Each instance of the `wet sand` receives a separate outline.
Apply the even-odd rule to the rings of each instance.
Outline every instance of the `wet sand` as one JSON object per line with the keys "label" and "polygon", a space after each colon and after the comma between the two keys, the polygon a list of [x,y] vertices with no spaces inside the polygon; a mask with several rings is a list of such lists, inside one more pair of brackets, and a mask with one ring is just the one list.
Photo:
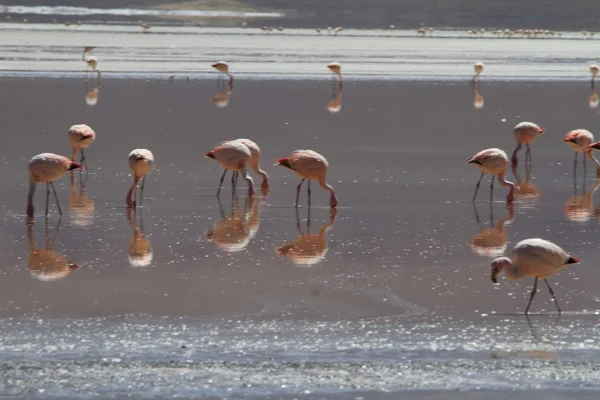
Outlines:
{"label": "wet sand", "polygon": [[[466,82],[418,82],[348,81],[344,87],[341,111],[332,115],[325,107],[332,99],[332,84],[325,81],[237,81],[226,108],[218,108],[210,101],[217,93],[216,81],[102,80],[95,107],[86,105],[87,83],[80,79],[2,78],[0,98],[6,146],[1,159],[2,212],[0,265],[3,276],[0,296],[1,336],[3,393],[26,396],[41,388],[27,380],[39,372],[47,391],[38,395],[71,396],[78,392],[100,397],[128,393],[127,384],[134,381],[135,393],[227,396],[317,393],[350,393],[423,389],[447,390],[510,389],[569,390],[598,389],[597,290],[599,251],[593,240],[598,231],[594,167],[573,179],[573,153],[560,139],[570,129],[585,127],[594,132],[599,111],[589,108],[590,87],[583,83],[521,83],[481,82],[478,89],[485,100],[483,109],[474,109],[472,92]],[[27,190],[26,164],[33,155],[46,151],[68,155],[67,128],[76,123],[88,123],[99,137],[86,154],[90,169],[82,199],[78,174],[73,189],[67,176],[57,186],[65,214],[55,240],[47,249],[82,266],[70,272],[61,261],[54,270],[31,261],[32,249],[46,248],[43,188],[37,192],[35,225],[29,235],[24,215]],[[553,304],[544,289],[535,298],[531,326],[522,315],[531,280],[489,282],[489,260],[529,236],[552,240],[583,261],[551,278],[565,315],[555,321]],[[534,143],[529,191],[540,196],[518,197],[513,212],[503,202],[507,190],[497,185],[491,217],[488,186],[483,184],[476,207],[482,227],[478,226],[471,198],[479,172],[464,162],[480,149],[495,146],[513,152],[512,127],[521,120],[535,120],[548,131]],[[271,175],[272,192],[249,203],[243,182],[232,200],[228,179],[220,205],[215,193],[221,169],[203,154],[220,141],[238,137],[249,137],[262,147],[264,169]],[[337,215],[329,213],[326,193],[314,186],[309,228],[304,192],[297,217],[293,204],[298,178],[271,163],[298,148],[313,148],[326,156],[332,166],[328,178],[341,199]],[[153,150],[157,163],[147,182],[144,207],[129,218],[123,202],[131,180],[127,166],[127,153],[138,146]],[[277,255],[278,249],[296,240],[314,243],[303,260]],[[54,212],[48,220],[48,235],[52,238],[58,219]],[[64,370],[64,382],[54,380],[57,370]],[[165,380],[151,380],[158,367]],[[122,364],[117,380],[111,363]],[[293,383],[275,391],[286,378]],[[517,172],[526,180],[525,164]],[[205,239],[207,230],[213,231],[213,241]]]}

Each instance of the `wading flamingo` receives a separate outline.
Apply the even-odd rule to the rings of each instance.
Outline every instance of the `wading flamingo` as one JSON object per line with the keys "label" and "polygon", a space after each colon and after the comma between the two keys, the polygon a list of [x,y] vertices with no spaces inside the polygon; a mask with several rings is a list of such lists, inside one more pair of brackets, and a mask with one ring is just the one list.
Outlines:
{"label": "wading flamingo", "polygon": [[474,71],[475,73],[472,79],[472,81],[476,81],[477,79],[483,71],[484,67],[484,64],[481,62],[476,62],[474,65]]}
{"label": "wading flamingo", "polygon": [[327,66],[330,71],[335,75],[338,77],[340,84],[340,88],[343,82],[343,81],[341,73],[341,64],[338,62],[332,62],[327,65]]}
{"label": "wading flamingo", "polygon": [[595,64],[591,64],[589,67],[589,70],[592,75],[591,83],[592,85],[592,89],[593,89],[595,81],[595,79],[600,71],[600,67],[599,66]]}
{"label": "wading flamingo", "polygon": [[[261,152],[259,146],[254,142],[248,139],[239,138],[233,141],[239,142],[245,145],[250,150],[251,154],[251,158],[249,164],[256,174],[262,177],[262,181],[261,188],[263,195],[267,195],[270,187],[269,182],[269,178],[267,174],[260,167]],[[234,174],[238,174],[235,171]],[[236,183],[237,181],[237,175],[236,177]]]}
{"label": "wading flamingo", "polygon": [[223,61],[219,61],[211,65],[213,68],[222,73],[230,77],[229,82],[230,85],[232,83],[234,79],[233,75],[229,73],[229,66],[227,62]]}
{"label": "wading flamingo", "polygon": [[78,150],[81,153],[80,164],[84,165],[86,170],[88,168],[86,160],[84,153],[84,150],[90,146],[95,140],[96,135],[93,129],[86,124],[72,125],[68,132],[69,139],[72,149],[72,155],[71,160],[75,161]]}
{"label": "wading flamingo", "polygon": [[514,248],[512,252],[512,260],[507,257],[500,257],[492,261],[492,266],[491,279],[493,283],[497,283],[497,277],[503,270],[505,275],[508,279],[515,280],[525,277],[534,277],[534,283],[527,306],[524,313],[527,316],[533,299],[537,291],[537,284],[539,278],[543,279],[548,289],[557,309],[559,314],[562,313],[553,290],[546,279],[553,275],[569,264],[581,263],[580,260],[568,254],[559,246],[551,242],[537,238],[522,240]]}
{"label": "wading flamingo", "polygon": [[586,157],[588,157],[596,164],[597,168],[596,175],[600,178],[600,164],[597,159],[593,156],[592,151],[594,143],[594,136],[590,131],[583,129],[577,129],[569,132],[564,136],[563,141],[567,143],[575,152],[574,165],[574,174],[576,174],[577,166],[577,159],[578,153],[583,153],[584,177],[586,173]]}
{"label": "wading flamingo", "polygon": [[98,63],[98,59],[94,56],[87,56],[89,57],[85,57],[84,60],[88,67],[91,67],[93,71],[95,71],[97,75],[97,78],[100,78],[101,74],[101,73],[97,68]]}
{"label": "wading flamingo", "polygon": [[[219,187],[216,195],[219,196],[227,170],[231,170],[233,172],[240,171],[248,184],[249,197],[254,194],[254,184],[252,179],[247,172],[247,166],[250,162],[252,154],[249,148],[244,144],[238,141],[225,141],[216,146],[213,150],[206,153],[205,157],[211,158],[215,160],[225,169],[220,179]],[[232,172],[232,192],[235,193],[236,179],[236,174]]]}
{"label": "wading flamingo", "polygon": [[126,201],[127,206],[132,207],[136,207],[136,194],[139,181],[142,180],[140,191],[140,206],[142,205],[145,180],[146,175],[152,170],[154,162],[154,157],[152,152],[146,149],[135,149],[129,153],[129,166],[134,178],[133,183],[127,194]]}
{"label": "wading flamingo", "polygon": [[517,146],[513,152],[511,160],[513,164],[518,163],[517,154],[520,149],[521,149],[523,144],[525,144],[527,148],[526,153],[526,162],[531,162],[532,160],[530,146],[530,144],[534,142],[539,135],[543,134],[545,130],[536,124],[532,122],[521,122],[515,126],[513,133],[515,139],[517,143]]}
{"label": "wading flamingo", "polygon": [[505,175],[508,165],[508,158],[506,154],[503,150],[495,148],[491,148],[479,152],[466,162],[468,163],[475,164],[482,172],[475,191],[472,201],[475,201],[484,174],[489,174],[493,175],[491,180],[490,189],[490,201],[493,201],[493,191],[494,177],[497,176],[499,183],[503,186],[509,186],[510,190],[507,196],[506,201],[510,203],[514,201],[514,195],[515,185],[511,182],[505,180]]}
{"label": "wading flamingo", "polygon": [[311,207],[311,187],[310,189],[311,180],[318,180],[321,187],[330,192],[330,207],[336,207],[338,203],[334,188],[330,185],[326,183],[326,176],[329,168],[329,164],[325,157],[318,153],[312,150],[296,150],[292,155],[286,158],[277,159],[276,164],[290,169],[300,177],[302,178],[297,188],[296,207],[298,207],[301,187],[305,179],[308,179],[308,206]]}
{"label": "wading flamingo", "polygon": [[46,193],[46,206],[45,215],[48,216],[49,198],[50,187],[51,187],[55,197],[57,207],[60,215],[62,216],[62,212],[57,194],[54,186],[53,181],[61,177],[67,172],[82,167],[78,164],[70,160],[66,157],[50,153],[42,153],[33,157],[30,161],[28,167],[30,178],[30,187],[28,195],[27,210],[27,216],[32,217],[34,213],[33,199],[36,187],[38,183],[46,183],[47,188]]}

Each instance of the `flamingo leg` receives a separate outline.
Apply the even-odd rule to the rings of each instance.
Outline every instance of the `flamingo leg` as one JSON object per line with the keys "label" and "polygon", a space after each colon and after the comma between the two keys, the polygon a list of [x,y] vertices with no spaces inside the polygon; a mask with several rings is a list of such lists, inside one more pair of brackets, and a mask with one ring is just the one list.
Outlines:
{"label": "flamingo leg", "polygon": [[311,204],[311,180],[308,180],[307,188],[308,202],[308,206],[310,210]]}
{"label": "flamingo leg", "polygon": [[478,191],[480,187],[481,181],[483,179],[484,173],[482,172],[479,180],[477,184],[476,183],[476,188],[475,192],[473,196],[472,202],[475,202]]}
{"label": "flamingo leg", "polygon": [[531,305],[533,298],[534,298],[537,291],[537,289],[538,277],[535,277],[534,284],[533,288],[530,295],[530,298],[524,313],[526,315],[528,315],[529,309]]}
{"label": "flamingo leg", "polygon": [[252,178],[250,177],[246,167],[243,167],[240,171],[243,177],[247,182],[248,186],[248,195],[249,197],[254,195],[254,184]]}
{"label": "flamingo leg", "polygon": [[53,182],[49,182],[50,185],[52,189],[56,202],[56,203],[60,217],[61,216],[63,215],[62,212],[61,208],[57,194],[57,193],[53,184]]}
{"label": "flamingo leg", "polygon": [[529,161],[529,163],[532,163],[532,158],[530,146],[529,144],[525,145],[527,146],[526,155],[526,161],[528,157]]}
{"label": "flamingo leg", "polygon": [[574,168],[573,172],[574,176],[576,175],[577,165],[577,157],[578,153],[576,152],[575,152],[574,164]]}
{"label": "flamingo leg", "polygon": [[144,176],[142,179],[140,190],[140,207],[142,206],[143,196],[145,181],[146,177]]}
{"label": "flamingo leg", "polygon": [[492,175],[491,181],[490,184],[490,202],[493,202],[493,198],[494,184],[495,175]]}
{"label": "flamingo leg", "polygon": [[50,190],[49,183],[48,181],[46,188],[46,203],[45,216],[48,217],[49,211],[49,200]]}
{"label": "flamingo leg", "polygon": [[300,190],[303,183],[305,179],[306,178],[302,178],[298,186],[297,187],[297,193],[295,206],[297,207],[299,206],[299,202]]}
{"label": "flamingo leg", "polygon": [[514,151],[513,152],[511,159],[511,160],[513,164],[517,164],[518,162],[517,154],[520,149],[522,148],[522,144],[520,143],[518,143],[518,144]]}
{"label": "flamingo leg", "polygon": [[88,169],[88,167],[86,159],[84,153],[84,148],[80,149],[81,155],[80,162],[83,166],[84,165],[86,172]]}
{"label": "flamingo leg", "polygon": [[583,161],[584,177],[584,181],[585,179],[587,174],[586,169],[586,158],[587,158],[585,154],[583,154]]}
{"label": "flamingo leg", "polygon": [[225,169],[220,179],[219,187],[216,196],[218,197],[220,194],[221,189],[223,185],[224,179],[227,172],[227,169]]}
{"label": "flamingo leg", "polygon": [[548,281],[544,277],[544,281],[554,302],[557,309],[559,315],[562,314],[562,311],[560,307],[554,292]]}

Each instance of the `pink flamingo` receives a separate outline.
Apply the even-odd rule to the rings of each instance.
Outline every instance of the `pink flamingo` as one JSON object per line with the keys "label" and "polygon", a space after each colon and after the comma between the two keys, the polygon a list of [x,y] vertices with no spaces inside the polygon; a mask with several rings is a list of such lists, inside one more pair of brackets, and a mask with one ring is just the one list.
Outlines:
{"label": "pink flamingo", "polygon": [[252,179],[247,172],[247,165],[250,163],[252,156],[251,150],[244,144],[238,140],[232,141],[225,141],[216,146],[213,150],[206,153],[205,157],[211,158],[215,160],[225,169],[220,179],[219,187],[217,193],[219,197],[225,176],[228,170],[232,170],[232,190],[235,191],[236,181],[236,176],[235,172],[241,171],[242,175],[248,184],[249,197],[254,194],[254,184]]}
{"label": "pink flamingo", "polygon": [[567,133],[563,139],[575,152],[574,167],[574,174],[576,173],[577,163],[577,156],[579,152],[584,154],[583,162],[584,166],[584,176],[586,173],[586,156],[590,158],[597,166],[597,176],[600,176],[600,164],[597,159],[593,155],[591,145],[593,144],[594,140],[593,134],[589,131],[584,129],[576,129]]}
{"label": "pink flamingo", "polygon": [[96,136],[94,130],[87,125],[83,124],[78,125],[74,125],[69,129],[68,134],[72,149],[72,155],[71,160],[74,162],[78,151],[81,153],[80,163],[84,165],[86,169],[88,168],[86,160],[84,153],[84,149],[88,148],[95,140]]}
{"label": "pink flamingo", "polygon": [[515,185],[511,182],[505,180],[505,175],[508,165],[508,158],[506,154],[503,150],[495,148],[491,148],[479,152],[466,162],[475,164],[482,172],[475,191],[472,201],[473,203],[475,200],[484,174],[489,174],[493,175],[491,180],[490,189],[490,201],[493,201],[493,191],[494,177],[497,176],[499,183],[503,186],[510,186],[510,190],[507,196],[506,201],[511,204],[514,200],[514,195]]}
{"label": "pink flamingo", "polygon": [[70,160],[66,157],[50,153],[42,153],[33,157],[29,162],[28,167],[30,178],[30,187],[28,195],[27,210],[27,215],[32,218],[34,213],[33,199],[36,187],[38,183],[46,183],[47,188],[46,193],[46,208],[45,215],[48,216],[49,206],[49,197],[50,187],[52,188],[59,214],[62,216],[62,212],[56,190],[52,182],[61,177],[67,172],[82,167],[78,164]]}
{"label": "pink flamingo", "polygon": [[532,122],[521,122],[515,126],[513,133],[516,141],[517,142],[517,146],[513,152],[512,157],[512,164],[518,164],[517,153],[521,149],[523,144],[525,144],[527,148],[526,153],[526,163],[528,157],[531,163],[531,155],[530,144],[534,142],[539,135],[543,134],[545,130],[536,124]]}
{"label": "pink flamingo", "polygon": [[154,162],[154,157],[152,152],[146,149],[135,149],[129,153],[129,167],[133,174],[134,180],[127,194],[126,201],[127,206],[132,207],[136,207],[136,192],[139,181],[142,180],[140,198],[140,206],[142,205],[145,180],[146,175],[152,170]]}
{"label": "pink flamingo", "polygon": [[305,179],[308,179],[308,205],[310,208],[311,202],[311,187],[310,189],[311,180],[318,180],[322,188],[330,192],[330,207],[336,207],[338,203],[334,188],[330,185],[326,183],[326,175],[328,171],[329,164],[325,157],[318,153],[312,150],[296,150],[290,157],[278,159],[275,165],[280,165],[290,169],[297,175],[302,178],[297,188],[296,207],[298,207],[301,187]]}
{"label": "pink flamingo", "polygon": [[[239,138],[233,141],[239,142],[245,145],[250,150],[251,154],[251,158],[249,164],[256,174],[262,177],[262,181],[261,188],[264,195],[267,194],[270,187],[269,182],[269,178],[267,174],[260,168],[260,164],[261,152],[259,146],[254,142],[248,139]],[[237,176],[238,172],[234,171],[233,173],[236,174],[235,179],[237,183]]]}
{"label": "pink flamingo", "polygon": [[548,288],[559,314],[562,313],[553,290],[546,279],[555,274],[567,265],[579,263],[582,261],[565,252],[562,248],[551,242],[537,238],[522,240],[514,248],[512,252],[512,260],[507,257],[499,257],[492,261],[492,266],[491,279],[493,283],[497,283],[497,276],[503,271],[508,279],[515,280],[528,276],[535,278],[533,288],[530,295],[529,301],[525,310],[525,315],[527,315],[533,299],[537,291],[538,278],[542,278]]}
{"label": "pink flamingo", "polygon": [[229,73],[229,64],[224,61],[220,61],[210,65],[218,71],[230,77],[229,82],[231,85],[234,79],[233,75]]}

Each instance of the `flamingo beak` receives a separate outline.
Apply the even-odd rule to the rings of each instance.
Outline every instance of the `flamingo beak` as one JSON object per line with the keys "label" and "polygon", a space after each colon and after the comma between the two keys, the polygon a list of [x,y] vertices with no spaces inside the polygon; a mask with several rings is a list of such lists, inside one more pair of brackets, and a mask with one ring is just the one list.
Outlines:
{"label": "flamingo beak", "polygon": [[493,268],[491,274],[491,281],[495,284],[497,284],[497,278],[500,272],[500,269],[498,268]]}
{"label": "flamingo beak", "polygon": [[541,135],[542,134],[546,131],[545,130],[544,128],[540,128],[539,134]]}
{"label": "flamingo beak", "polygon": [[71,162],[70,166],[69,167],[68,171],[71,171],[75,169],[84,169],[81,165],[75,162]]}
{"label": "flamingo beak", "polygon": [[69,265],[68,266],[70,270],[75,270],[80,268],[82,266],[79,264],[77,264],[73,262],[69,262]]}

